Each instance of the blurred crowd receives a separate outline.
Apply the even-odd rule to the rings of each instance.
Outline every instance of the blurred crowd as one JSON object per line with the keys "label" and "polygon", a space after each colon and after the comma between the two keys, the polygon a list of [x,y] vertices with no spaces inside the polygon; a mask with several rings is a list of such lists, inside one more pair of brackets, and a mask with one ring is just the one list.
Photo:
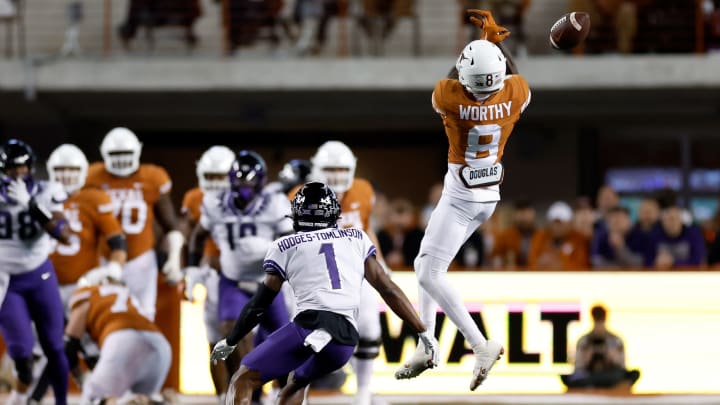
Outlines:
{"label": "blurred crowd", "polygon": [[[540,271],[609,270],[688,270],[709,269],[720,264],[720,214],[711,220],[696,223],[690,212],[678,205],[678,198],[672,191],[663,191],[643,199],[634,214],[622,204],[618,193],[609,186],[603,186],[598,191],[594,202],[589,197],[580,197],[571,202],[555,201],[545,209],[529,200],[501,201],[491,219],[476,231],[455,258],[452,268],[470,270],[536,270]],[[429,190],[426,206],[416,207],[404,198],[390,199],[379,193],[373,218],[381,249],[389,266],[398,270],[411,270],[431,211],[439,199],[442,187],[438,183]]]}
{"label": "blurred crowd", "polygon": [[[382,54],[382,43],[390,37],[399,19],[410,18],[413,22],[413,45],[415,55],[420,54],[418,0],[214,0],[221,12],[226,54],[232,54],[241,48],[265,41],[276,47],[282,45],[290,54],[300,56],[315,55],[321,52],[329,35],[348,35],[345,48],[356,48],[360,38],[370,44],[367,48],[369,53]],[[567,0],[567,11],[584,11],[591,15],[592,29],[585,43],[571,52],[592,54],[607,53],[684,53],[720,49],[720,0]],[[130,0],[126,19],[118,29],[118,33],[126,46],[135,37],[139,27],[181,26],[185,28],[185,39],[189,46],[194,46],[198,39],[192,27],[202,15],[201,0]],[[459,17],[459,42],[475,39],[478,34],[477,30],[468,20],[463,10],[475,8],[491,10],[500,24],[510,29],[513,34],[508,41],[511,50],[521,55],[527,54],[527,22],[538,9],[530,0],[457,0],[458,9],[463,11]],[[340,16],[352,21],[350,31],[328,33],[328,21]],[[346,49],[346,53],[357,54],[357,49]]]}

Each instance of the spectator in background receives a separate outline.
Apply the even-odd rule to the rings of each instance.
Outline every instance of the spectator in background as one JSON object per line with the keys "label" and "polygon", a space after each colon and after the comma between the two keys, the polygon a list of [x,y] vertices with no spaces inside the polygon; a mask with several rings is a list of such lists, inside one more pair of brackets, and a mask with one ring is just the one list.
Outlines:
{"label": "spectator in background", "polygon": [[180,26],[185,29],[184,38],[186,42],[189,46],[193,46],[197,43],[197,38],[193,30],[193,26],[198,17],[202,14],[199,0],[130,0],[128,3],[128,12],[125,22],[118,28],[118,32],[123,44],[127,48],[129,45],[129,41],[135,37],[137,30],[140,26],[145,26],[149,28],[171,25]]}
{"label": "spectator in background", "polygon": [[689,0],[646,0],[641,2],[638,13],[639,19],[639,25],[637,41],[637,51],[651,53],[684,53],[693,52],[695,48],[695,30],[697,6],[697,2]]}
{"label": "spectator in background", "polygon": [[[595,228],[598,223],[597,216],[588,197],[579,197],[575,204],[573,216],[573,228],[587,238],[588,241],[592,240]],[[603,229],[604,226],[598,227]]]}
{"label": "spectator in background", "polygon": [[405,267],[413,267],[413,262],[419,251],[420,245],[424,232],[417,226],[417,217],[414,206],[407,199],[393,199],[390,204],[389,216],[388,221],[384,229],[377,233],[379,246],[387,264],[390,268]]}
{"label": "spectator in background", "polygon": [[637,221],[633,227],[633,231],[642,233],[647,239],[655,228],[659,226],[660,208],[658,201],[653,198],[646,198],[641,201],[638,211]]}
{"label": "spectator in background", "polygon": [[631,386],[638,380],[641,373],[637,370],[627,370],[623,340],[617,335],[609,331],[606,326],[607,312],[603,306],[597,304],[590,309],[593,320],[593,326],[591,331],[580,338],[576,345],[575,362],[575,371],[569,375],[562,375],[561,379],[568,388],[611,388],[623,384]]}
{"label": "spectator in background", "polygon": [[339,0],[297,0],[295,7],[296,20],[298,21],[300,27],[298,40],[295,46],[295,53],[299,56],[318,55],[322,50],[327,38],[327,28],[329,20],[340,13],[341,7]]}
{"label": "spectator in background", "polygon": [[620,204],[620,200],[616,191],[610,185],[605,185],[600,187],[597,193],[596,200],[596,211],[595,215],[596,217],[594,226],[596,230],[602,229],[605,225],[605,219],[607,212]]}
{"label": "spectator in background", "polygon": [[527,267],[531,241],[536,231],[536,211],[530,201],[524,200],[520,200],[515,203],[512,215],[513,224],[499,233],[496,239],[491,255],[492,267],[498,269],[514,269],[518,267],[524,268]]}
{"label": "spectator in background", "polygon": [[610,210],[607,214],[607,228],[597,232],[591,246],[591,263],[593,267],[598,269],[621,268],[637,268],[643,266],[647,239],[640,232],[633,230],[629,212],[626,208],[619,206]]}
{"label": "spectator in background", "polygon": [[566,202],[558,201],[551,205],[547,213],[547,224],[546,228],[537,232],[531,242],[528,264],[531,270],[581,270],[589,268],[589,241],[572,227],[572,221],[573,213],[571,207]]}
{"label": "spectator in background", "polygon": [[431,186],[428,195],[428,199],[426,204],[423,208],[421,213],[420,222],[420,226],[423,230],[426,228],[431,214],[433,210],[436,206],[439,201],[442,194],[443,184],[441,183],[436,183]]}
{"label": "spectator in background", "polygon": [[569,8],[573,11],[583,11],[589,13],[592,27],[587,39],[578,47],[576,52],[585,53],[613,53],[617,52],[625,54],[633,52],[635,37],[638,30],[638,19],[637,0],[569,0]]}
{"label": "spectator in background", "polygon": [[702,233],[696,226],[683,224],[683,210],[677,206],[672,206],[663,210],[661,217],[661,226],[656,228],[651,234],[645,254],[645,265],[660,270],[666,270],[684,267],[695,267],[705,264],[706,258],[706,248]]}

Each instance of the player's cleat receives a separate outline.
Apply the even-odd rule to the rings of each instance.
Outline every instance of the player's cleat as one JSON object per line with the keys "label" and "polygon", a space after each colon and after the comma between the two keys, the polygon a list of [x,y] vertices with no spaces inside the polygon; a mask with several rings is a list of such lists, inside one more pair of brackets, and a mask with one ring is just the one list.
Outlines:
{"label": "player's cleat", "polygon": [[481,344],[477,346],[473,347],[476,361],[473,373],[473,377],[470,384],[470,390],[475,390],[487,377],[491,369],[497,360],[499,360],[502,354],[504,354],[504,348],[498,343],[489,339],[485,345]]}
{"label": "player's cleat", "polygon": [[408,379],[416,377],[426,370],[430,368],[434,367],[433,360],[433,352],[426,353],[425,346],[422,340],[419,340],[414,354],[402,367],[395,372],[395,379]]}

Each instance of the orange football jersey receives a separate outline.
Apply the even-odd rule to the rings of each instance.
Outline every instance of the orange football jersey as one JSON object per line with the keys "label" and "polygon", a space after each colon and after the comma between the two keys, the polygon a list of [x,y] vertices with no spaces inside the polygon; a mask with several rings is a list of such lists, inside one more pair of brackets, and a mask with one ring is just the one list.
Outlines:
{"label": "orange football jersey", "polygon": [[141,164],[138,170],[128,177],[117,177],[108,172],[102,162],[96,162],[89,167],[86,186],[102,189],[109,194],[114,206],[114,213],[118,219],[127,239],[128,249],[128,261],[152,249],[154,245],[153,223],[154,219],[154,206],[161,195],[170,192],[172,184],[167,172],[159,166],[148,164]]}
{"label": "orange football jersey", "polygon": [[[356,177],[353,181],[351,188],[344,194],[340,202],[341,208],[340,218],[338,221],[338,226],[344,228],[355,227],[367,231],[370,227],[370,218],[375,201],[375,195],[374,190],[370,182],[365,179]],[[288,197],[292,200],[297,192],[303,185],[298,185],[288,193]]]}
{"label": "orange football jersey", "polygon": [[[199,222],[201,214],[201,209],[204,193],[199,187],[196,187],[186,192],[183,198],[181,209],[181,213],[187,215],[192,222],[192,226],[196,225]],[[220,253],[219,249],[212,239],[213,238],[208,238],[205,243],[204,250],[204,254],[210,256],[219,256]]]}
{"label": "orange football jersey", "polygon": [[158,328],[138,311],[126,287],[121,285],[107,284],[107,285],[83,287],[75,291],[71,296],[69,306],[71,310],[85,301],[89,301],[89,308],[86,323],[86,328],[92,338],[101,348],[106,336],[115,331],[125,329],[160,332]]}
{"label": "orange football jersey", "polygon": [[106,240],[108,236],[118,235],[122,232],[121,226],[113,214],[113,204],[108,194],[100,190],[84,188],[69,197],[64,204],[64,213],[73,234],[69,245],[58,244],[50,257],[61,285],[75,283],[86,272],[100,265],[100,259],[98,247],[101,240]]}
{"label": "orange football jersey", "polygon": [[523,77],[518,75],[510,75],[505,79],[503,89],[482,100],[478,100],[468,93],[458,80],[450,79],[440,80],[435,87],[432,98],[433,105],[436,111],[441,114],[449,143],[448,162],[476,167],[492,165],[501,161],[505,145],[515,124],[530,100],[530,91],[527,83]]}

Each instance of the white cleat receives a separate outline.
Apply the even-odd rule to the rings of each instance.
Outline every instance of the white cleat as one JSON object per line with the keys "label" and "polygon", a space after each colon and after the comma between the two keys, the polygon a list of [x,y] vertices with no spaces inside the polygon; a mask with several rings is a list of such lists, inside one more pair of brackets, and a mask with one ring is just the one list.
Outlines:
{"label": "white cleat", "polygon": [[426,353],[424,343],[419,339],[415,352],[408,362],[404,363],[404,365],[395,372],[395,379],[408,379],[417,377],[423,372],[428,369],[434,367],[432,353]]}
{"label": "white cleat", "polygon": [[504,353],[504,348],[498,343],[489,339],[486,345],[479,345],[473,348],[476,360],[473,373],[473,377],[470,384],[470,390],[475,390],[487,377],[491,369],[495,363]]}

